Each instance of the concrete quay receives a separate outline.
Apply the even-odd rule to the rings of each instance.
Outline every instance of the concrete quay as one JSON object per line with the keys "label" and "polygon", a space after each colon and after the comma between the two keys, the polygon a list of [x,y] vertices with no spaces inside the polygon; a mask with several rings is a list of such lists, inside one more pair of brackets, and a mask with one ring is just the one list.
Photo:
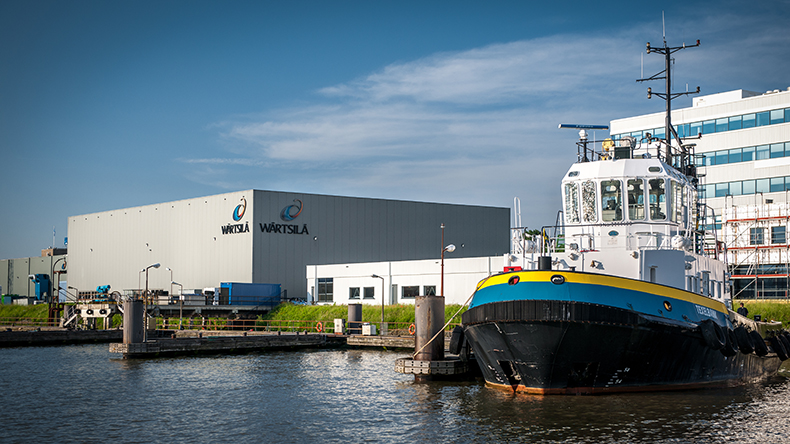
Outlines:
{"label": "concrete quay", "polygon": [[109,352],[122,354],[124,359],[151,358],[166,356],[200,354],[242,353],[248,352],[272,350],[288,350],[310,348],[325,348],[340,347],[346,345],[346,337],[339,335],[315,334],[297,334],[293,333],[279,334],[251,334],[240,336],[238,332],[227,332],[232,334],[218,334],[202,331],[202,337],[195,337],[190,333],[189,337],[174,335],[170,338],[158,338],[139,343],[111,343]]}
{"label": "concrete quay", "polygon": [[71,330],[54,327],[41,327],[39,328],[4,328],[0,329],[0,347],[44,346],[77,344],[90,343],[107,343],[122,340],[123,334],[122,330],[118,329],[102,330]]}

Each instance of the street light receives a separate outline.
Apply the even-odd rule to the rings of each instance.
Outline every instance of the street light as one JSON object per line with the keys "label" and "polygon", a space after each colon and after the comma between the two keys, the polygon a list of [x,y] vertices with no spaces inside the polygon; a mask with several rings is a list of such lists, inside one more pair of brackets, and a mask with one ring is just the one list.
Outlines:
{"label": "street light", "polygon": [[[441,257],[441,296],[444,296],[444,253],[447,252],[452,253],[456,248],[454,244],[450,244],[442,248]],[[445,226],[442,222],[441,226],[442,234],[442,245],[444,245],[444,230]]]}
{"label": "street light", "polygon": [[378,278],[382,280],[382,291],[381,295],[382,299],[381,308],[381,322],[379,335],[383,335],[384,315],[385,293],[384,278],[375,274],[371,275],[372,278]]}
{"label": "street light", "polygon": [[171,281],[171,286],[176,285],[180,287],[179,296],[179,305],[180,303],[179,312],[179,330],[183,329],[182,319],[183,311],[183,287],[181,284],[174,281]]}
{"label": "street light", "polygon": [[167,267],[165,271],[169,271],[170,275],[170,280],[171,284],[170,285],[168,296],[171,296],[172,292],[173,278],[173,272],[171,268]]}
{"label": "street light", "polygon": [[144,298],[145,304],[144,318],[145,320],[144,327],[145,325],[144,338],[144,343],[147,339],[148,321],[148,311],[147,313],[148,307],[148,270],[151,268],[159,268],[161,264],[157,263],[148,266],[143,269],[146,275],[145,288]]}

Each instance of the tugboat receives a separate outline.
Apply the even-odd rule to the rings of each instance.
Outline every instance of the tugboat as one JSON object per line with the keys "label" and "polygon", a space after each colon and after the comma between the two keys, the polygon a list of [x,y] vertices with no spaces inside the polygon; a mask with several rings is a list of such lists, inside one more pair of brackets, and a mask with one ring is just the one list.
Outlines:
{"label": "tugboat", "polygon": [[665,40],[663,47],[647,47],[647,53],[662,53],[666,59],[666,70],[647,80],[666,79],[666,93],[647,92],[667,100],[665,139],[646,134],[642,141],[631,137],[604,140],[598,150],[582,125],[577,150],[577,160],[561,180],[563,207],[551,237],[545,229],[533,243],[522,232],[516,242],[521,249],[508,255],[506,269],[479,282],[458,331],[470,345],[488,385],[528,394],[600,394],[620,392],[672,390],[743,384],[776,372],[790,349],[790,336],[778,322],[758,322],[732,311],[730,275],[724,262],[724,247],[704,225],[709,209],[698,198],[695,146],[679,138],[671,123],[671,99],[690,93],[671,94],[670,53],[695,46],[668,47]]}

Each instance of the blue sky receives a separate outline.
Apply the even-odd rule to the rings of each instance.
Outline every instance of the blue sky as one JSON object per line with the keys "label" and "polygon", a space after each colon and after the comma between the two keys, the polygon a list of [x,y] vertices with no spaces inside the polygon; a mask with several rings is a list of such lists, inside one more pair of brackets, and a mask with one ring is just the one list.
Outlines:
{"label": "blue sky", "polygon": [[[641,2],[389,1],[131,1],[4,1],[0,3],[0,259],[31,256],[52,245],[52,228],[56,230],[55,246],[62,246],[69,216],[253,188],[271,190],[510,207],[515,196],[521,197],[524,224],[533,228],[553,223],[559,204],[559,179],[575,158],[575,131],[557,129],[557,123],[607,123],[612,119],[663,110],[660,100],[646,100],[646,84],[636,84],[645,43],[661,44],[663,10],[669,45],[702,41],[702,47],[678,52],[674,83],[680,88],[701,86],[703,94],[739,89],[763,91],[790,87],[790,1],[724,2],[670,1],[645,4]],[[660,55],[644,57],[645,75],[663,69]],[[674,107],[690,106],[691,99],[679,99]]]}

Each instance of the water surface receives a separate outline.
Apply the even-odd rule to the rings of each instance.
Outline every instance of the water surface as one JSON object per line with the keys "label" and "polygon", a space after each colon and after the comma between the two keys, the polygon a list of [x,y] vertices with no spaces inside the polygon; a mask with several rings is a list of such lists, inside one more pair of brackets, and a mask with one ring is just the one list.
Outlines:
{"label": "water surface", "polygon": [[325,350],[263,353],[247,355],[126,360],[108,352],[107,344],[75,346],[10,348],[0,349],[0,388],[2,413],[0,443],[112,441],[122,443],[179,442],[468,442],[473,443],[504,442],[633,443],[648,442],[705,443],[735,442],[790,443],[790,382],[781,376],[740,388],[649,394],[633,394],[587,397],[542,397],[514,395],[486,387],[482,382],[415,384],[412,376],[394,373],[394,360],[403,353],[360,350]]}

